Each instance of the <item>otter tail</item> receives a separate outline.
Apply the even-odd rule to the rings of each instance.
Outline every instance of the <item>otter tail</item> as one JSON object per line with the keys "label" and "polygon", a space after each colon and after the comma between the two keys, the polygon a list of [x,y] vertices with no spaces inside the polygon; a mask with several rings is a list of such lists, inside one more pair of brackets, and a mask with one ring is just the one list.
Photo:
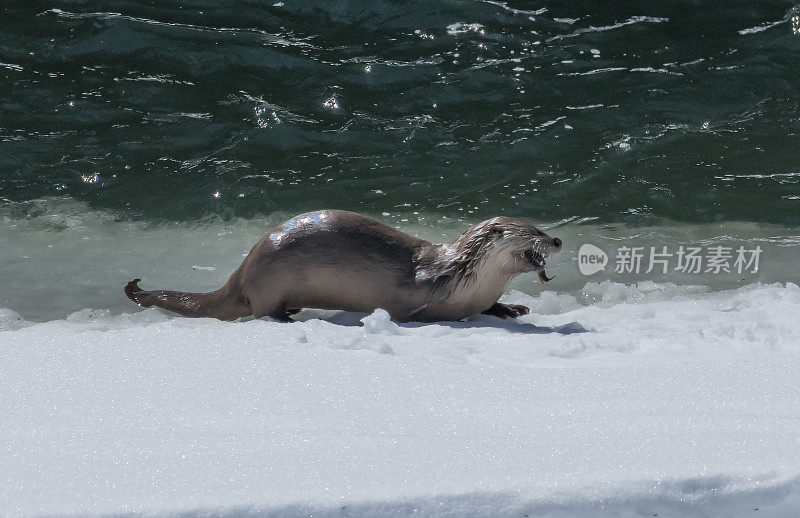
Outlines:
{"label": "otter tail", "polygon": [[142,290],[137,284],[142,280],[137,278],[127,283],[123,290],[127,297],[142,307],[149,307],[156,306],[179,314],[188,317],[211,317],[223,320],[231,320],[252,314],[248,306],[241,299],[228,297],[223,289],[207,293],[194,293],[159,290],[153,291]]}

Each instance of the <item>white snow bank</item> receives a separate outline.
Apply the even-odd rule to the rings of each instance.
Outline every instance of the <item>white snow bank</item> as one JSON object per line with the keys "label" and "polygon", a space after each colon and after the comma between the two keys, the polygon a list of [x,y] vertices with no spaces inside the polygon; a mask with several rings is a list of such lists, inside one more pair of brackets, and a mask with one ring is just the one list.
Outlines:
{"label": "white snow bank", "polygon": [[529,304],[534,314],[510,322],[483,316],[461,323],[396,325],[381,310],[365,317],[340,313],[306,312],[304,322],[288,324],[257,320],[233,323],[176,318],[151,310],[117,316],[103,310],[82,310],[61,321],[34,324],[7,310],[0,313],[0,515],[19,516],[127,513],[193,516],[560,516],[755,516],[798,516],[800,506],[800,288],[794,284],[752,285],[733,291],[705,293],[703,289],[651,283],[629,286],[607,282],[589,284],[576,296],[547,292],[536,298],[516,292],[508,300]]}

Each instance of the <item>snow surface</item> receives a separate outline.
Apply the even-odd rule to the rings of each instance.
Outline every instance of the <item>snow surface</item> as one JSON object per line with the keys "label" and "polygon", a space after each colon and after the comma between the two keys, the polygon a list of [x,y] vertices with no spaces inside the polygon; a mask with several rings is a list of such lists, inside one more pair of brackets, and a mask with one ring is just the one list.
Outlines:
{"label": "snow surface", "polygon": [[513,291],[506,300],[531,306],[532,314],[510,322],[484,316],[460,323],[395,325],[382,310],[368,316],[327,312],[301,312],[302,323],[286,324],[263,320],[227,323],[204,319],[177,319],[155,310],[116,314],[108,310],[81,310],[62,320],[34,324],[10,309],[0,310],[0,516],[95,515],[141,512],[150,515],[249,517],[254,516],[780,516],[800,516],[800,288],[794,284],[755,284],[724,292],[670,283],[587,283],[576,295],[545,292],[535,297]]}

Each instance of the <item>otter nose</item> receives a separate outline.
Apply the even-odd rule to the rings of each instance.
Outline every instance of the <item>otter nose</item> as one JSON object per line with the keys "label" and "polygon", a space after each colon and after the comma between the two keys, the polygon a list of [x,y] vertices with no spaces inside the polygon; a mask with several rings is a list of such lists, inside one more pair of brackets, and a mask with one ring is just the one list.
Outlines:
{"label": "otter nose", "polygon": [[562,241],[558,238],[553,238],[553,246],[556,248],[560,249],[562,245]]}

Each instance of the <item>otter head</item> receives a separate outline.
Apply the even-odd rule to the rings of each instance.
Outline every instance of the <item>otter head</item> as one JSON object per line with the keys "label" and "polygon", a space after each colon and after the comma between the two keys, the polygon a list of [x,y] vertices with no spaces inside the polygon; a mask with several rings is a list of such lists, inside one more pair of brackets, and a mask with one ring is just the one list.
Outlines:
{"label": "otter head", "polygon": [[496,217],[477,226],[475,230],[484,236],[483,246],[489,259],[512,275],[533,271],[538,272],[540,281],[545,282],[550,280],[545,273],[545,258],[560,251],[562,247],[561,239],[549,236],[531,224],[521,219],[506,217]]}

